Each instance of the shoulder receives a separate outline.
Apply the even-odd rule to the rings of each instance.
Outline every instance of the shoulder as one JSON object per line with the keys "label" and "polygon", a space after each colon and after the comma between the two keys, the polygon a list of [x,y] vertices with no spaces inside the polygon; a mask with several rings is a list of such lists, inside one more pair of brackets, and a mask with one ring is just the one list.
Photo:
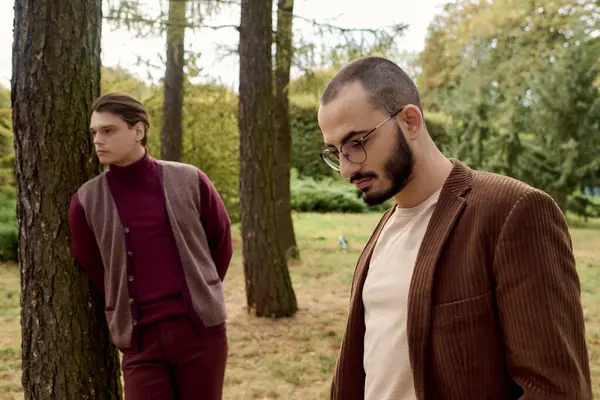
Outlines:
{"label": "shoulder", "polygon": [[475,213],[478,221],[490,223],[495,220],[494,226],[501,229],[508,220],[534,218],[538,214],[535,209],[543,209],[552,214],[557,218],[562,218],[562,212],[552,197],[547,193],[528,184],[514,178],[489,172],[472,171],[473,181],[471,191],[468,195],[468,204]]}
{"label": "shoulder", "polygon": [[484,204],[488,207],[499,209],[512,209],[517,203],[530,196],[539,196],[551,199],[549,195],[542,191],[533,187],[526,183],[514,178],[494,173],[479,171],[473,171],[473,183],[470,195],[470,201],[480,202]]}
{"label": "shoulder", "polygon": [[163,167],[163,168],[180,172],[193,172],[197,173],[198,169],[199,170],[196,166],[189,164],[181,162],[161,160],[157,160],[155,161]]}
{"label": "shoulder", "polygon": [[203,172],[199,168],[193,165],[180,162],[157,160],[163,171],[164,184],[169,193],[177,194],[178,193],[187,193],[191,195],[200,196]]}
{"label": "shoulder", "polygon": [[105,171],[87,181],[77,189],[70,199],[69,208],[69,222],[74,223],[81,220],[85,220],[87,214],[86,209],[95,204],[95,200],[99,198],[99,188],[105,178],[106,171]]}
{"label": "shoulder", "polygon": [[99,187],[104,181],[106,176],[107,171],[103,171],[103,172],[87,181],[82,185],[81,185],[77,191],[73,196],[73,198],[77,198],[82,204],[89,198],[95,194]]}
{"label": "shoulder", "polygon": [[183,177],[192,178],[198,179],[198,175],[202,172],[199,168],[193,165],[180,162],[160,160],[155,161],[162,167],[166,175],[172,174],[176,174],[179,178]]}
{"label": "shoulder", "polygon": [[177,174],[179,178],[184,174],[185,176],[190,178],[195,179],[196,182],[200,181],[200,184],[210,184],[210,180],[205,172],[199,168],[193,165],[180,162],[167,161],[161,160],[156,160],[163,168],[168,173],[172,173]]}

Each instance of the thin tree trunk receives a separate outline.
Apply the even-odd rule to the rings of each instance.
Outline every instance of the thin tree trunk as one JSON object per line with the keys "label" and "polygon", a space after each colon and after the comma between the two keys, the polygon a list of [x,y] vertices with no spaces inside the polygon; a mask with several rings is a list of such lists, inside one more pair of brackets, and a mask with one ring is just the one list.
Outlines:
{"label": "thin tree trunk", "polygon": [[161,137],[161,159],[180,162],[182,153],[182,120],[184,92],[184,49],[186,14],[186,0],[169,0],[169,15],[167,25],[167,60],[164,81],[164,92],[163,115]]}
{"label": "thin tree trunk", "polygon": [[289,105],[288,88],[290,80],[290,72],[293,53],[292,46],[292,25],[294,0],[278,0],[278,9],[276,41],[275,92],[274,120],[275,130],[275,159],[276,163],[275,174],[276,195],[279,229],[282,243],[287,259],[299,259],[300,255],[296,242],[291,212],[290,171],[291,165],[291,132],[289,116]]}
{"label": "thin tree trunk", "polygon": [[15,0],[12,91],[12,99],[16,173],[18,192],[17,207],[21,277],[22,381],[27,400],[120,399],[120,375],[119,360],[114,347],[110,342],[106,325],[102,296],[94,290],[88,277],[76,264],[71,254],[68,210],[70,199],[79,186],[99,172],[99,165],[92,152],[92,137],[88,132],[91,102],[100,94],[100,49],[102,10],[102,0]]}
{"label": "thin tree trunk", "polygon": [[557,188],[551,191],[550,195],[551,195],[564,215],[566,216],[567,212],[568,189],[564,188]]}
{"label": "thin tree trunk", "polygon": [[242,0],[239,49],[240,61],[239,112],[240,148],[240,186],[242,239],[247,300],[249,308],[254,309],[258,316],[280,317],[293,315],[297,310],[297,304],[278,230],[273,172],[275,165],[273,150],[274,140],[272,65],[272,0]]}

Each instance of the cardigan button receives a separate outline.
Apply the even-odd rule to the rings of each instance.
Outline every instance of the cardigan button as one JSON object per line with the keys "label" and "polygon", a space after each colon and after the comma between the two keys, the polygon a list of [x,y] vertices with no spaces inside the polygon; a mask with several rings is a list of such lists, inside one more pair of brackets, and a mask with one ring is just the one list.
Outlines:
{"label": "cardigan button", "polygon": [[129,282],[131,282],[135,279],[134,278],[133,276],[129,276],[128,279]]}
{"label": "cardigan button", "polygon": [[124,233],[127,234],[130,232],[129,228],[125,227],[124,229]]}
{"label": "cardigan button", "polygon": [[133,326],[136,326],[137,325],[137,321],[135,320],[133,320],[132,323]]}

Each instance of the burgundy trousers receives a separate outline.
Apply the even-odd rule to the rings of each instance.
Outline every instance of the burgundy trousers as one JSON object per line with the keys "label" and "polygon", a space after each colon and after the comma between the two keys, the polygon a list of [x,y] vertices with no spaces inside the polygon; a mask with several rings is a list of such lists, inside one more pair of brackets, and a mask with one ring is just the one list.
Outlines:
{"label": "burgundy trousers", "polygon": [[228,351],[227,336],[225,330],[208,336],[200,336],[187,316],[182,316],[141,327],[140,338],[140,352],[123,354],[122,366],[124,381],[125,400],[190,400],[194,399],[213,400],[221,400],[224,376]]}

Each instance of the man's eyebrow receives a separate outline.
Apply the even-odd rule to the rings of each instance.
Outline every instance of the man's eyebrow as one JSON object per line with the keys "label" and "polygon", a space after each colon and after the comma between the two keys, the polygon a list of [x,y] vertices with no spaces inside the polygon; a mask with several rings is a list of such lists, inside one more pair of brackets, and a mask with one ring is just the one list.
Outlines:
{"label": "man's eyebrow", "polygon": [[[342,144],[346,143],[350,138],[359,134],[365,134],[369,132],[369,130],[357,130],[353,131],[350,131],[344,135],[344,136],[341,141]],[[327,143],[325,143],[325,146],[328,147],[336,147],[335,145]]]}
{"label": "man's eyebrow", "polygon": [[[102,125],[104,126],[100,126],[99,129],[105,129],[112,128],[116,128],[116,125]],[[95,132],[95,129],[91,127],[89,128],[90,132]]]}

